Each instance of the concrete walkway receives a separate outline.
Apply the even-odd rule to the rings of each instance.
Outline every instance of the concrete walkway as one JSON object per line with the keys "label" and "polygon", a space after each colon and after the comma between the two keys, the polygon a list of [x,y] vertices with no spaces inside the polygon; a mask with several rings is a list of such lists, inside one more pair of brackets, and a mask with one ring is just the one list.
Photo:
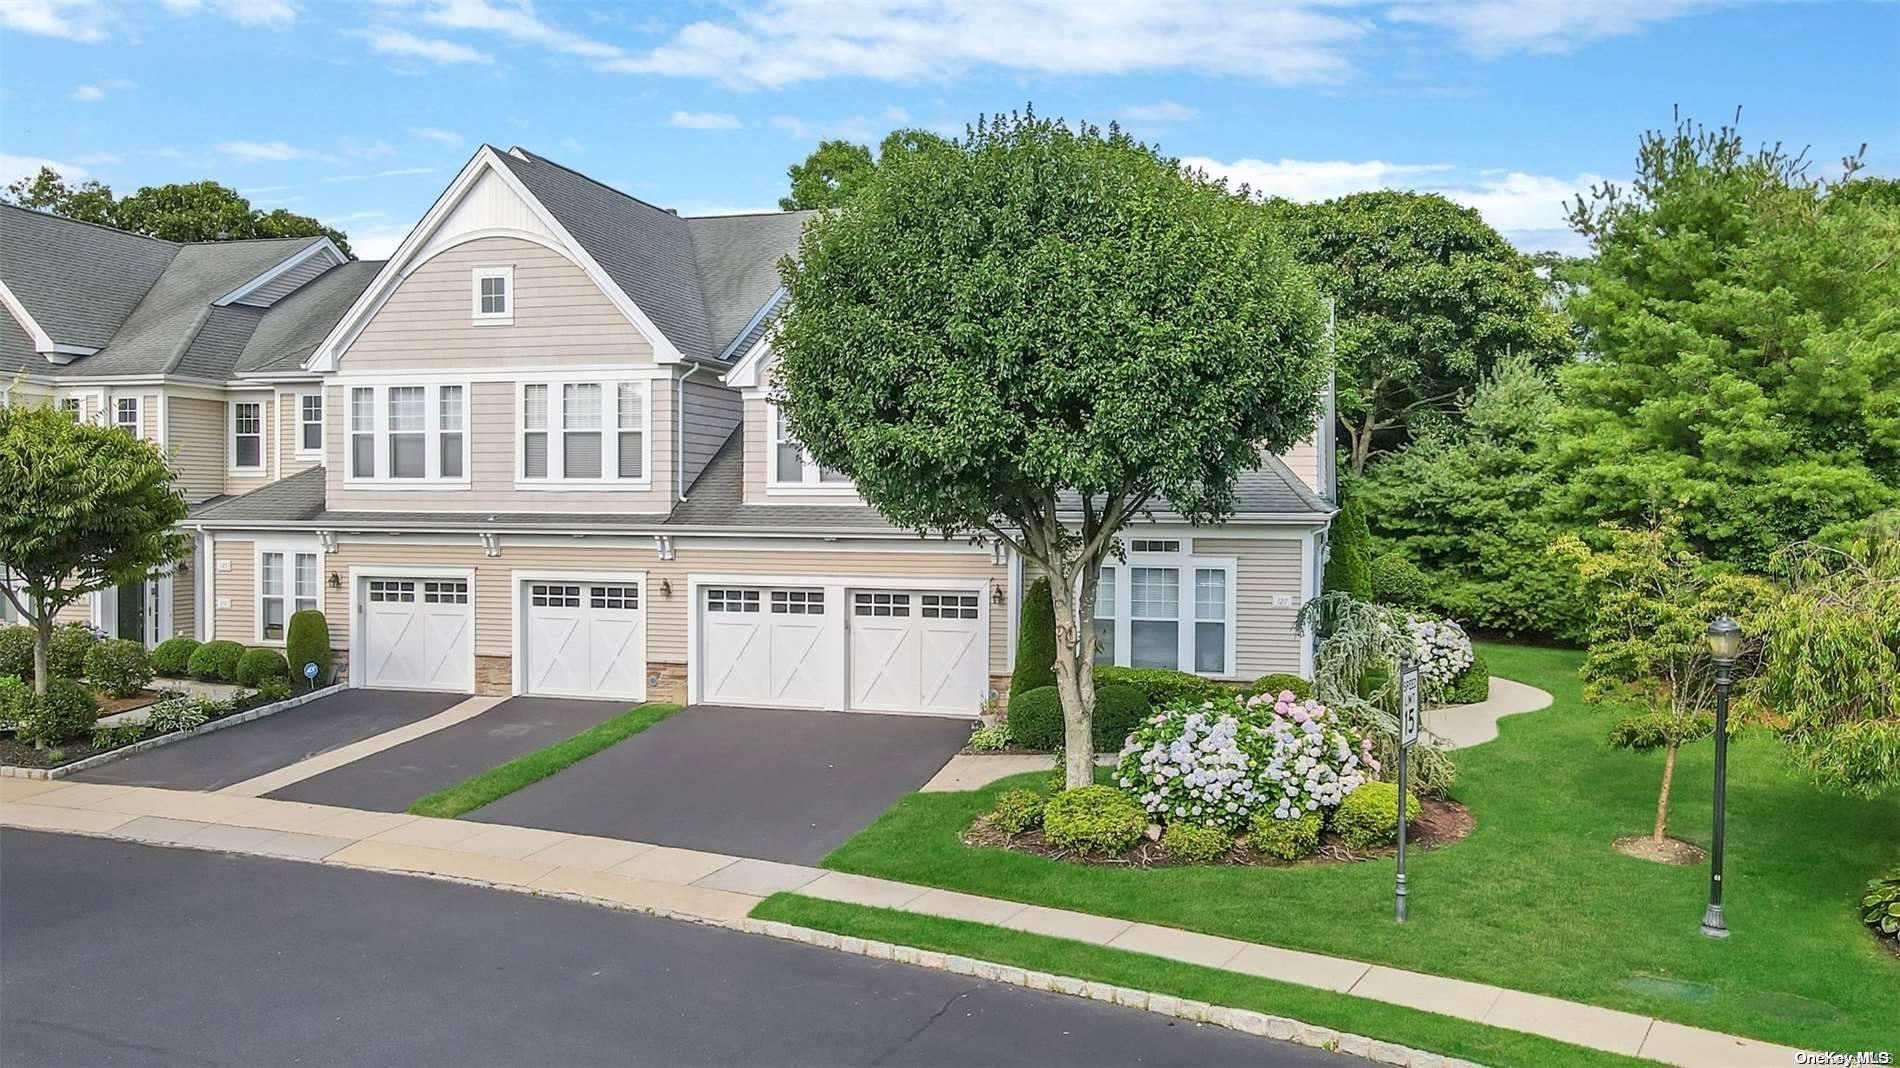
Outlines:
{"label": "concrete walkway", "polygon": [[[727,926],[864,952],[865,942],[748,918],[765,896],[780,892],[969,921],[1126,950],[1388,1002],[1589,1047],[1691,1068],[1739,1068],[1792,1065],[1797,1051],[1623,1012],[1362,962],[1254,944],[1175,929],[783,863],[545,830],[358,810],[246,796],[56,781],[0,779],[0,825],[301,860],[478,882],[504,890],[560,896]],[[1220,1009],[1230,1021],[1267,1026],[1264,1016]],[[1154,1012],[1154,1000],[1178,1010],[1176,999],[1130,991]]]}

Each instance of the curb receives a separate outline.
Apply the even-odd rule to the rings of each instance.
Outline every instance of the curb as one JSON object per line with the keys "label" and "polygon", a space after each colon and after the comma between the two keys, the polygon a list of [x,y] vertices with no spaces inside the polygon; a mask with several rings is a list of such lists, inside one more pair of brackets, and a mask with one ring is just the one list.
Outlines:
{"label": "curb", "polygon": [[177,731],[147,739],[54,768],[26,768],[0,764],[0,778],[17,778],[33,780],[56,780],[150,750],[272,715],[324,697],[344,688],[344,684],[339,683],[280,701],[214,720],[187,731]]}

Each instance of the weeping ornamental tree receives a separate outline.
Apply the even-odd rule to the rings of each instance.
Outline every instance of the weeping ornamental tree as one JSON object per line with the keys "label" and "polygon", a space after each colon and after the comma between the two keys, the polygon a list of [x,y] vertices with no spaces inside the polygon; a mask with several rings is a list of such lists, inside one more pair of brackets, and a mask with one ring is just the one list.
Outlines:
{"label": "weeping ornamental tree", "polygon": [[897,525],[948,536],[984,531],[1010,545],[1048,576],[1055,627],[1055,674],[1065,716],[1066,780],[1071,787],[1091,783],[1094,617],[1099,564],[1115,551],[1115,534],[1145,509],[1165,506],[1198,523],[1218,522],[1232,512],[1237,478],[1259,464],[1258,448],[1285,449],[1311,431],[1324,375],[1322,303],[1260,206],[1118,132],[1027,114],[978,123],[964,140],[885,157],[850,204],[813,222],[783,274],[791,304],[779,323],[777,392],[793,433],[817,462],[849,473],[865,500]]}

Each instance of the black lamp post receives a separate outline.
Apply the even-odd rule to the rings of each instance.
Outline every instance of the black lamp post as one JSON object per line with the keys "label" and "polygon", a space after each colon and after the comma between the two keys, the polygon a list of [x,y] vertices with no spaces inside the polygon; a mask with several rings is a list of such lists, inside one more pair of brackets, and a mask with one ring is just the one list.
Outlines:
{"label": "black lamp post", "polygon": [[1713,620],[1706,632],[1715,672],[1716,703],[1713,835],[1711,857],[1711,879],[1708,904],[1701,922],[1701,933],[1710,938],[1727,938],[1729,933],[1723,914],[1724,841],[1728,704],[1733,681],[1732,669],[1740,653],[1743,637],[1741,627],[1728,616],[1722,615]]}

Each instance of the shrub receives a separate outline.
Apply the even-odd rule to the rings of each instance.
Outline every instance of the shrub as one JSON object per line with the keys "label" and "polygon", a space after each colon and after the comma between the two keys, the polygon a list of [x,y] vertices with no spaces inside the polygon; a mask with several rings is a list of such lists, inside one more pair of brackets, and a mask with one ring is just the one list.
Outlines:
{"label": "shrub", "polygon": [[150,707],[144,722],[145,729],[154,736],[195,729],[211,719],[211,704],[200,697],[192,696],[182,696],[164,699]]}
{"label": "shrub", "polygon": [[190,637],[178,636],[161,641],[151,653],[151,665],[157,676],[182,677],[188,674],[190,658],[200,646],[199,642]]}
{"label": "shrub", "polygon": [[1053,605],[1047,578],[1037,578],[1028,588],[1021,608],[1016,655],[1010,689],[1012,697],[1019,692],[1055,686],[1056,680],[1053,664],[1056,656]]}
{"label": "shrub", "polygon": [[1318,811],[1304,811],[1288,819],[1277,818],[1272,813],[1263,811],[1255,814],[1250,825],[1249,840],[1252,847],[1278,859],[1291,861],[1310,856],[1317,852],[1320,832],[1323,826],[1323,817]]}
{"label": "shrub", "polygon": [[188,661],[188,670],[192,676],[203,681],[237,682],[238,665],[245,652],[244,647],[235,641],[215,640],[203,644],[193,652]]}
{"label": "shrub", "polygon": [[1064,721],[1059,692],[1055,686],[1049,685],[1023,691],[1012,690],[1006,716],[1007,731],[1011,740],[1017,745],[1036,750],[1053,750],[1063,743]]}
{"label": "shrub", "polygon": [[1216,827],[1197,826],[1185,823],[1175,823],[1167,827],[1161,840],[1164,847],[1173,858],[1188,863],[1206,863],[1216,860],[1230,849],[1233,843],[1232,838],[1224,831]]}
{"label": "shrub", "polygon": [[1861,900],[1862,921],[1879,936],[1891,940],[1900,940],[1900,866],[1896,866],[1884,875],[1869,882],[1865,896]]}
{"label": "shrub", "polygon": [[49,669],[54,678],[80,679],[85,677],[87,656],[101,638],[89,625],[82,623],[68,623],[54,626],[49,643],[48,658]]}
{"label": "shrub", "polygon": [[1217,682],[1189,673],[1171,669],[1149,668],[1131,668],[1105,665],[1094,668],[1094,679],[1098,691],[1105,686],[1129,686],[1141,691],[1153,710],[1175,709],[1186,710],[1231,694],[1228,688]]}
{"label": "shrub", "polygon": [[1455,679],[1445,694],[1445,702],[1452,704],[1473,704],[1487,699],[1489,690],[1489,676],[1488,667],[1481,653],[1474,653],[1471,665]]}
{"label": "shrub", "polygon": [[966,744],[967,748],[979,752],[999,750],[1011,745],[1011,737],[1007,720],[988,725],[979,724],[973,728],[971,735]]}
{"label": "shrub", "polygon": [[1323,578],[1323,589],[1328,592],[1344,592],[1359,600],[1370,600],[1373,596],[1370,558],[1370,535],[1363,505],[1357,492],[1350,492],[1345,495],[1339,512],[1332,523],[1329,554]]}
{"label": "shrub", "polygon": [[89,736],[98,718],[98,708],[93,695],[78,682],[68,678],[54,678],[48,682],[46,692],[33,700],[17,725],[16,734],[22,741],[30,741],[40,746],[53,746]]}
{"label": "shrub", "polygon": [[16,625],[0,628],[0,676],[11,676],[30,681],[34,675],[34,655],[35,633],[31,626]]}
{"label": "shrub", "polygon": [[289,698],[292,693],[291,682],[284,678],[267,677],[261,680],[256,687],[255,696],[258,705],[274,703]]}
{"label": "shrub", "polygon": [[990,824],[998,829],[1012,834],[1026,832],[1042,823],[1045,799],[1041,794],[1029,789],[1012,789],[1002,793],[990,815]]}
{"label": "shrub", "polygon": [[1152,709],[1145,695],[1138,688],[1122,685],[1098,685],[1095,692],[1096,697],[1091,724],[1095,747],[1098,752],[1113,752],[1119,750],[1127,737],[1151,714]]}
{"label": "shrub", "polygon": [[101,750],[115,749],[136,743],[144,738],[147,728],[144,723],[123,722],[113,725],[98,725],[94,727],[90,743],[94,749]]}
{"label": "shrub", "polygon": [[1043,815],[1045,839],[1057,847],[1079,851],[1117,854],[1132,846],[1145,832],[1148,821],[1141,807],[1114,787],[1103,785],[1090,785],[1058,793],[1044,804]]}
{"label": "shrub", "polygon": [[1411,655],[1419,670],[1421,690],[1433,697],[1442,697],[1457,677],[1471,666],[1475,654],[1469,637],[1456,623],[1427,616],[1407,616],[1407,623],[1411,640]]}
{"label": "shrub", "polygon": [[236,669],[236,680],[239,684],[250,687],[256,687],[266,679],[289,679],[290,669],[284,655],[274,649],[256,647],[245,649],[239,659]]}
{"label": "shrub", "polygon": [[[1374,849],[1391,844],[1396,840],[1398,821],[1398,789],[1395,783],[1380,781],[1366,782],[1347,795],[1333,814],[1333,828],[1347,848],[1357,851]],[[1415,795],[1410,795],[1407,802],[1408,818],[1415,818],[1418,811],[1418,802]]]}
{"label": "shrub", "polygon": [[1429,603],[1430,583],[1425,573],[1413,562],[1398,552],[1389,550],[1373,558],[1370,565],[1370,577],[1373,599],[1380,603],[1407,608],[1423,608]]}
{"label": "shrub", "polygon": [[94,645],[85,660],[85,677],[96,687],[113,698],[131,697],[145,687],[153,679],[153,671],[148,654],[138,641],[115,639],[102,641]]}
{"label": "shrub", "polygon": [[33,692],[31,684],[21,678],[9,675],[0,675],[0,728],[9,728],[15,726],[24,716],[33,701]]}
{"label": "shrub", "polygon": [[1291,692],[1296,700],[1303,701],[1312,697],[1312,683],[1298,675],[1289,673],[1276,673],[1260,677],[1240,692],[1243,698],[1263,695],[1276,700],[1282,692]]}
{"label": "shrub", "polygon": [[316,663],[319,669],[315,685],[327,679],[333,663],[333,655],[326,618],[320,610],[309,609],[293,613],[288,623],[285,653],[292,679],[302,681],[304,664]]}

